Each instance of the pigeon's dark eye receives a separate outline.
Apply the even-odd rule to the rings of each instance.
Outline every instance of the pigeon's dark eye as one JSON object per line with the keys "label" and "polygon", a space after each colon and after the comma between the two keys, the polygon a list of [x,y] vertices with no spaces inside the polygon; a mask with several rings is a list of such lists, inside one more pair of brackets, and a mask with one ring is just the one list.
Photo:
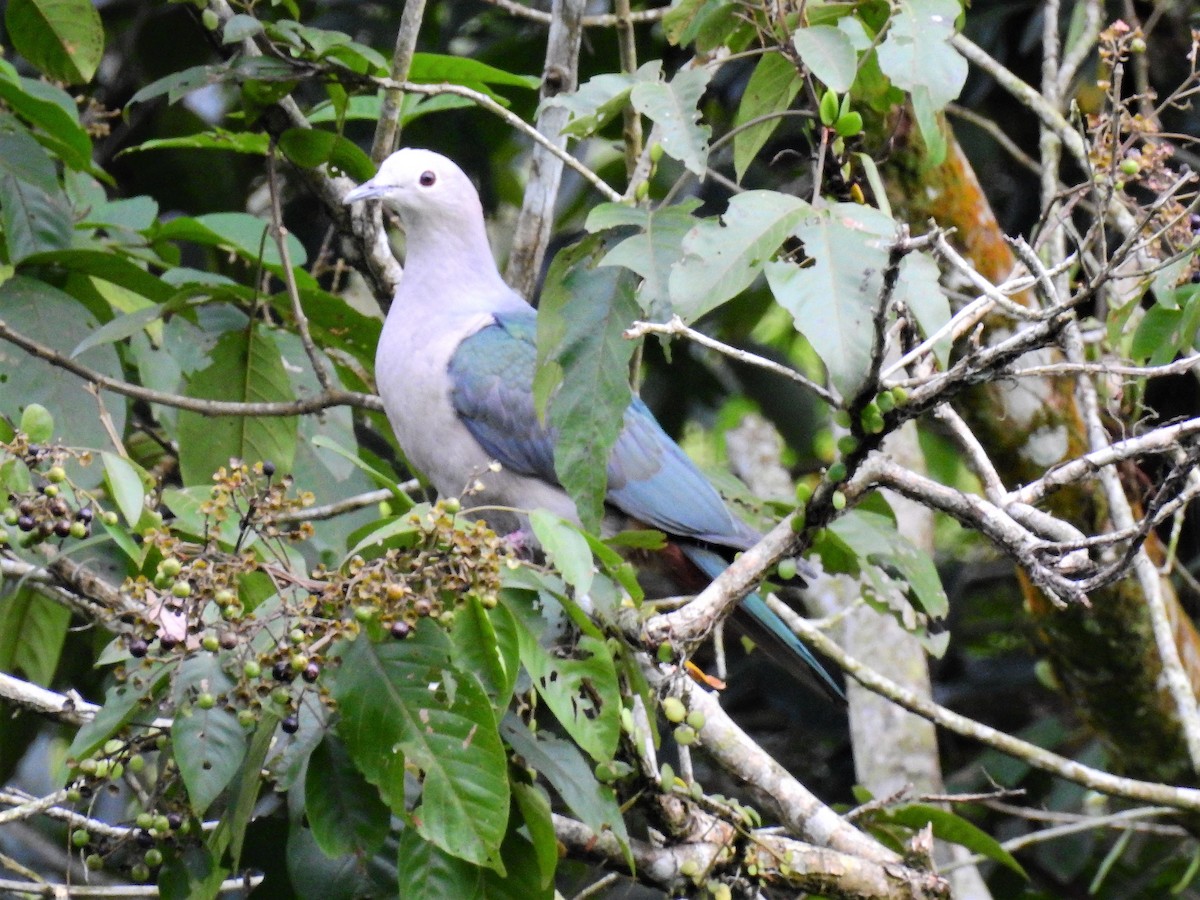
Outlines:
{"label": "pigeon's dark eye", "polygon": [[419,175],[419,184],[426,187],[432,186],[436,181],[436,176],[434,172],[428,170]]}

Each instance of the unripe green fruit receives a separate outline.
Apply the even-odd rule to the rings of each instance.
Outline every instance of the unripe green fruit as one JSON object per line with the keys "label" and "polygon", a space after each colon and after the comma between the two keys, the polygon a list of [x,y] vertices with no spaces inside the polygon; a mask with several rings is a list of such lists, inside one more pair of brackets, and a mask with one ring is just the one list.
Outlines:
{"label": "unripe green fruit", "polygon": [[147,882],[150,878],[150,869],[143,863],[137,863],[131,867],[130,874],[133,881],[142,883]]}
{"label": "unripe green fruit", "polygon": [[202,648],[209,652],[217,652],[220,648],[219,640],[216,635],[210,634],[206,634],[202,640]]}
{"label": "unripe green fruit", "polygon": [[88,527],[83,521],[73,521],[70,526],[69,532],[71,536],[77,539],[82,539],[88,537]]}
{"label": "unripe green fruit", "polygon": [[842,491],[838,490],[833,492],[831,502],[834,509],[841,512],[846,506],[846,497]]}
{"label": "unripe green fruit", "polygon": [[261,665],[255,660],[248,660],[243,667],[243,673],[246,678],[258,678],[261,674]]}
{"label": "unripe green fruit", "polygon": [[145,852],[143,857],[145,864],[151,868],[159,867],[163,861],[163,853],[157,848],[151,848]]}
{"label": "unripe green fruit", "polygon": [[197,698],[197,706],[203,710],[210,710],[214,708],[216,704],[216,699],[214,695],[208,692],[203,692]]}
{"label": "unripe green fruit", "polygon": [[441,501],[442,508],[448,513],[455,514],[461,510],[461,501],[456,497],[447,497]]}
{"label": "unripe green fruit", "polygon": [[781,579],[787,581],[795,578],[797,574],[798,568],[795,560],[791,558],[785,558],[778,563],[777,570],[778,574]]}
{"label": "unripe green fruit", "polygon": [[216,592],[214,596],[214,600],[220,607],[225,607],[233,603],[237,600],[236,594],[232,591],[228,589],[223,589]]}
{"label": "unripe green fruit", "polygon": [[180,599],[184,599],[191,596],[192,592],[192,586],[186,581],[181,580],[176,582],[172,585],[171,592],[173,596]]}
{"label": "unripe green fruit", "polygon": [[144,830],[148,830],[153,827],[154,821],[154,816],[148,812],[142,812],[137,815],[135,822],[138,827]]}
{"label": "unripe green fruit", "polygon": [[130,757],[128,764],[129,769],[133,774],[138,774],[145,770],[145,760],[143,756],[139,755],[134,755]]}
{"label": "unripe green fruit", "polygon": [[71,836],[72,843],[75,847],[80,848],[87,846],[91,840],[90,832],[85,829],[76,829]]}
{"label": "unripe green fruit", "polygon": [[103,869],[104,865],[104,858],[99,854],[94,853],[88,855],[85,860],[86,867],[91,871],[99,871]]}
{"label": "unripe green fruit", "polygon": [[118,522],[118,517],[116,513],[112,511],[107,511],[102,514],[101,519],[106,526],[115,526]]}
{"label": "unripe green fruit", "polygon": [[696,730],[689,725],[685,724],[681,724],[675,728],[673,734],[676,742],[682,746],[688,746],[694,743],[697,738]]}
{"label": "unripe green fruit", "polygon": [[254,725],[257,721],[257,717],[252,709],[240,709],[237,715],[238,723],[244,728],[248,728]]}
{"label": "unripe green fruit", "polygon": [[700,710],[693,710],[688,713],[686,720],[687,725],[698,731],[703,728],[706,723],[706,717]]}
{"label": "unripe green fruit", "polygon": [[798,503],[802,505],[807,504],[812,494],[812,487],[806,482],[797,482],[795,489],[795,496]]}
{"label": "unripe green fruit", "polygon": [[687,712],[686,708],[680,699],[673,696],[668,696],[662,702],[662,707],[664,714],[668,721],[677,724],[683,721],[686,716]]}
{"label": "unripe green fruit", "polygon": [[806,512],[802,509],[798,509],[792,516],[790,520],[790,527],[793,532],[798,533],[804,530],[806,526]]}
{"label": "unripe green fruit", "polygon": [[66,472],[61,466],[55,465],[46,472],[46,478],[53,483],[62,483],[66,478]]}
{"label": "unripe green fruit", "polygon": [[179,574],[182,569],[182,563],[177,557],[170,556],[163,559],[158,566],[158,570],[167,576],[173,577]]}
{"label": "unripe green fruit", "polygon": [[1119,170],[1124,174],[1128,176],[1136,176],[1140,171],[1141,165],[1136,159],[1128,158],[1121,161],[1119,165]]}
{"label": "unripe green fruit", "polygon": [[847,468],[844,463],[839,461],[830,465],[827,471],[827,477],[829,481],[836,483],[844,481],[847,476]]}

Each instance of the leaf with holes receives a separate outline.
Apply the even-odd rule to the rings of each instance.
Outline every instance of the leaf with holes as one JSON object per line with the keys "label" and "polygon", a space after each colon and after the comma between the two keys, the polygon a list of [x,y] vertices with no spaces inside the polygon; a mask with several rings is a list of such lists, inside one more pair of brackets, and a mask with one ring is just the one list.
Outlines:
{"label": "leaf with holes", "polygon": [[[181,666],[174,685],[176,712],[171,731],[173,753],[186,788],[191,806],[196,815],[202,816],[238,773],[247,750],[247,737],[234,712],[221,704],[221,699],[235,688],[232,680],[222,671],[219,658],[211,653],[187,658]],[[203,709],[193,702],[199,693],[210,693],[219,700],[211,709]]]}
{"label": "leaf with holes", "polygon": [[635,109],[652,120],[660,128],[662,149],[668,155],[680,161],[691,171],[702,178],[705,174],[711,128],[700,121],[699,103],[713,74],[707,67],[680,70],[669,83],[643,81],[634,85],[630,94],[630,101]]}
{"label": "leaf with holes", "polygon": [[408,639],[374,644],[363,634],[346,648],[332,689],[341,713],[338,729],[356,766],[379,791],[395,815],[410,816],[406,800],[406,771],[419,770],[422,779],[421,802],[410,814],[421,836],[457,858],[502,871],[499,850],[510,814],[507,764],[490,701],[474,675],[452,667],[449,640],[436,626],[423,621]]}

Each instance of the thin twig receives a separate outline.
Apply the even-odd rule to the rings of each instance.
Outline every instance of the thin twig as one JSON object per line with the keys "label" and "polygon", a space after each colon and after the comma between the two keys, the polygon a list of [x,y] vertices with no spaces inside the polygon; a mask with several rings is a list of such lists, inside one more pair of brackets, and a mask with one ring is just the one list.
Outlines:
{"label": "thin twig", "polygon": [[[392,57],[390,75],[393,81],[404,82],[408,77],[425,8],[425,0],[405,0]],[[398,89],[385,89],[383,93],[383,103],[372,144],[371,158],[377,165],[394,151],[398,143],[401,126],[400,117],[403,101],[403,91]]]}

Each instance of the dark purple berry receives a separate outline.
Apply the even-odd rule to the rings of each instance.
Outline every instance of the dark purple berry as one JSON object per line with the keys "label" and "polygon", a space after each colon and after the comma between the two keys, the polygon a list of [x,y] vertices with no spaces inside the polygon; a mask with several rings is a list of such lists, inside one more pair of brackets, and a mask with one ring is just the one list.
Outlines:
{"label": "dark purple berry", "polygon": [[1192,230],[1195,231],[1200,230],[1200,214],[1192,213],[1189,217],[1189,223]]}
{"label": "dark purple berry", "polygon": [[282,660],[275,663],[272,668],[272,674],[275,679],[289,684],[295,678],[295,673],[287,661]]}
{"label": "dark purple berry", "polygon": [[70,535],[71,525],[71,521],[64,519],[60,519],[55,522],[53,526],[53,530],[56,535],[64,538]]}
{"label": "dark purple berry", "polygon": [[175,648],[178,643],[176,639],[168,635],[163,634],[159,639],[162,649],[169,652]]}
{"label": "dark purple berry", "polygon": [[148,831],[141,829],[139,829],[136,834],[136,841],[139,846],[143,848],[148,848],[154,846],[155,842],[154,837],[150,835]]}
{"label": "dark purple berry", "polygon": [[34,505],[32,501],[28,499],[22,499],[18,505],[18,512],[23,515],[30,515],[34,510]]}
{"label": "dark purple berry", "polygon": [[148,652],[148,645],[147,641],[139,637],[130,641],[128,647],[130,654],[135,658],[142,658],[146,656]]}
{"label": "dark purple berry", "polygon": [[308,683],[314,683],[319,678],[320,672],[320,667],[316,662],[311,662],[306,665],[301,674],[304,681]]}
{"label": "dark purple berry", "polygon": [[1190,279],[1191,283],[1195,284],[1200,282],[1200,269],[1192,272]]}
{"label": "dark purple berry", "polygon": [[232,631],[221,632],[219,639],[219,643],[222,648],[226,650],[231,650],[237,647],[238,643],[238,636]]}
{"label": "dark purple berry", "polygon": [[62,497],[55,497],[48,505],[49,510],[53,515],[60,516],[65,516],[70,508],[67,503]]}
{"label": "dark purple berry", "polygon": [[286,734],[295,734],[299,729],[299,721],[297,716],[293,715],[289,715],[280,721],[280,727]]}
{"label": "dark purple berry", "polygon": [[32,516],[27,514],[22,514],[17,521],[17,525],[19,529],[25,532],[30,532],[34,530],[36,523]]}
{"label": "dark purple berry", "polygon": [[169,826],[172,830],[177,830],[182,825],[183,819],[182,815],[176,812],[173,812],[168,814],[167,818]]}
{"label": "dark purple berry", "polygon": [[270,461],[264,461],[262,467],[264,473],[268,478],[274,475],[276,471],[276,467],[274,463]]}
{"label": "dark purple berry", "polygon": [[94,510],[89,506],[84,506],[79,509],[76,514],[76,518],[84,522],[90,522],[94,516]]}
{"label": "dark purple berry", "polygon": [[391,633],[394,638],[399,639],[405,639],[411,633],[412,629],[410,625],[405,620],[401,620],[394,623],[391,628]]}

